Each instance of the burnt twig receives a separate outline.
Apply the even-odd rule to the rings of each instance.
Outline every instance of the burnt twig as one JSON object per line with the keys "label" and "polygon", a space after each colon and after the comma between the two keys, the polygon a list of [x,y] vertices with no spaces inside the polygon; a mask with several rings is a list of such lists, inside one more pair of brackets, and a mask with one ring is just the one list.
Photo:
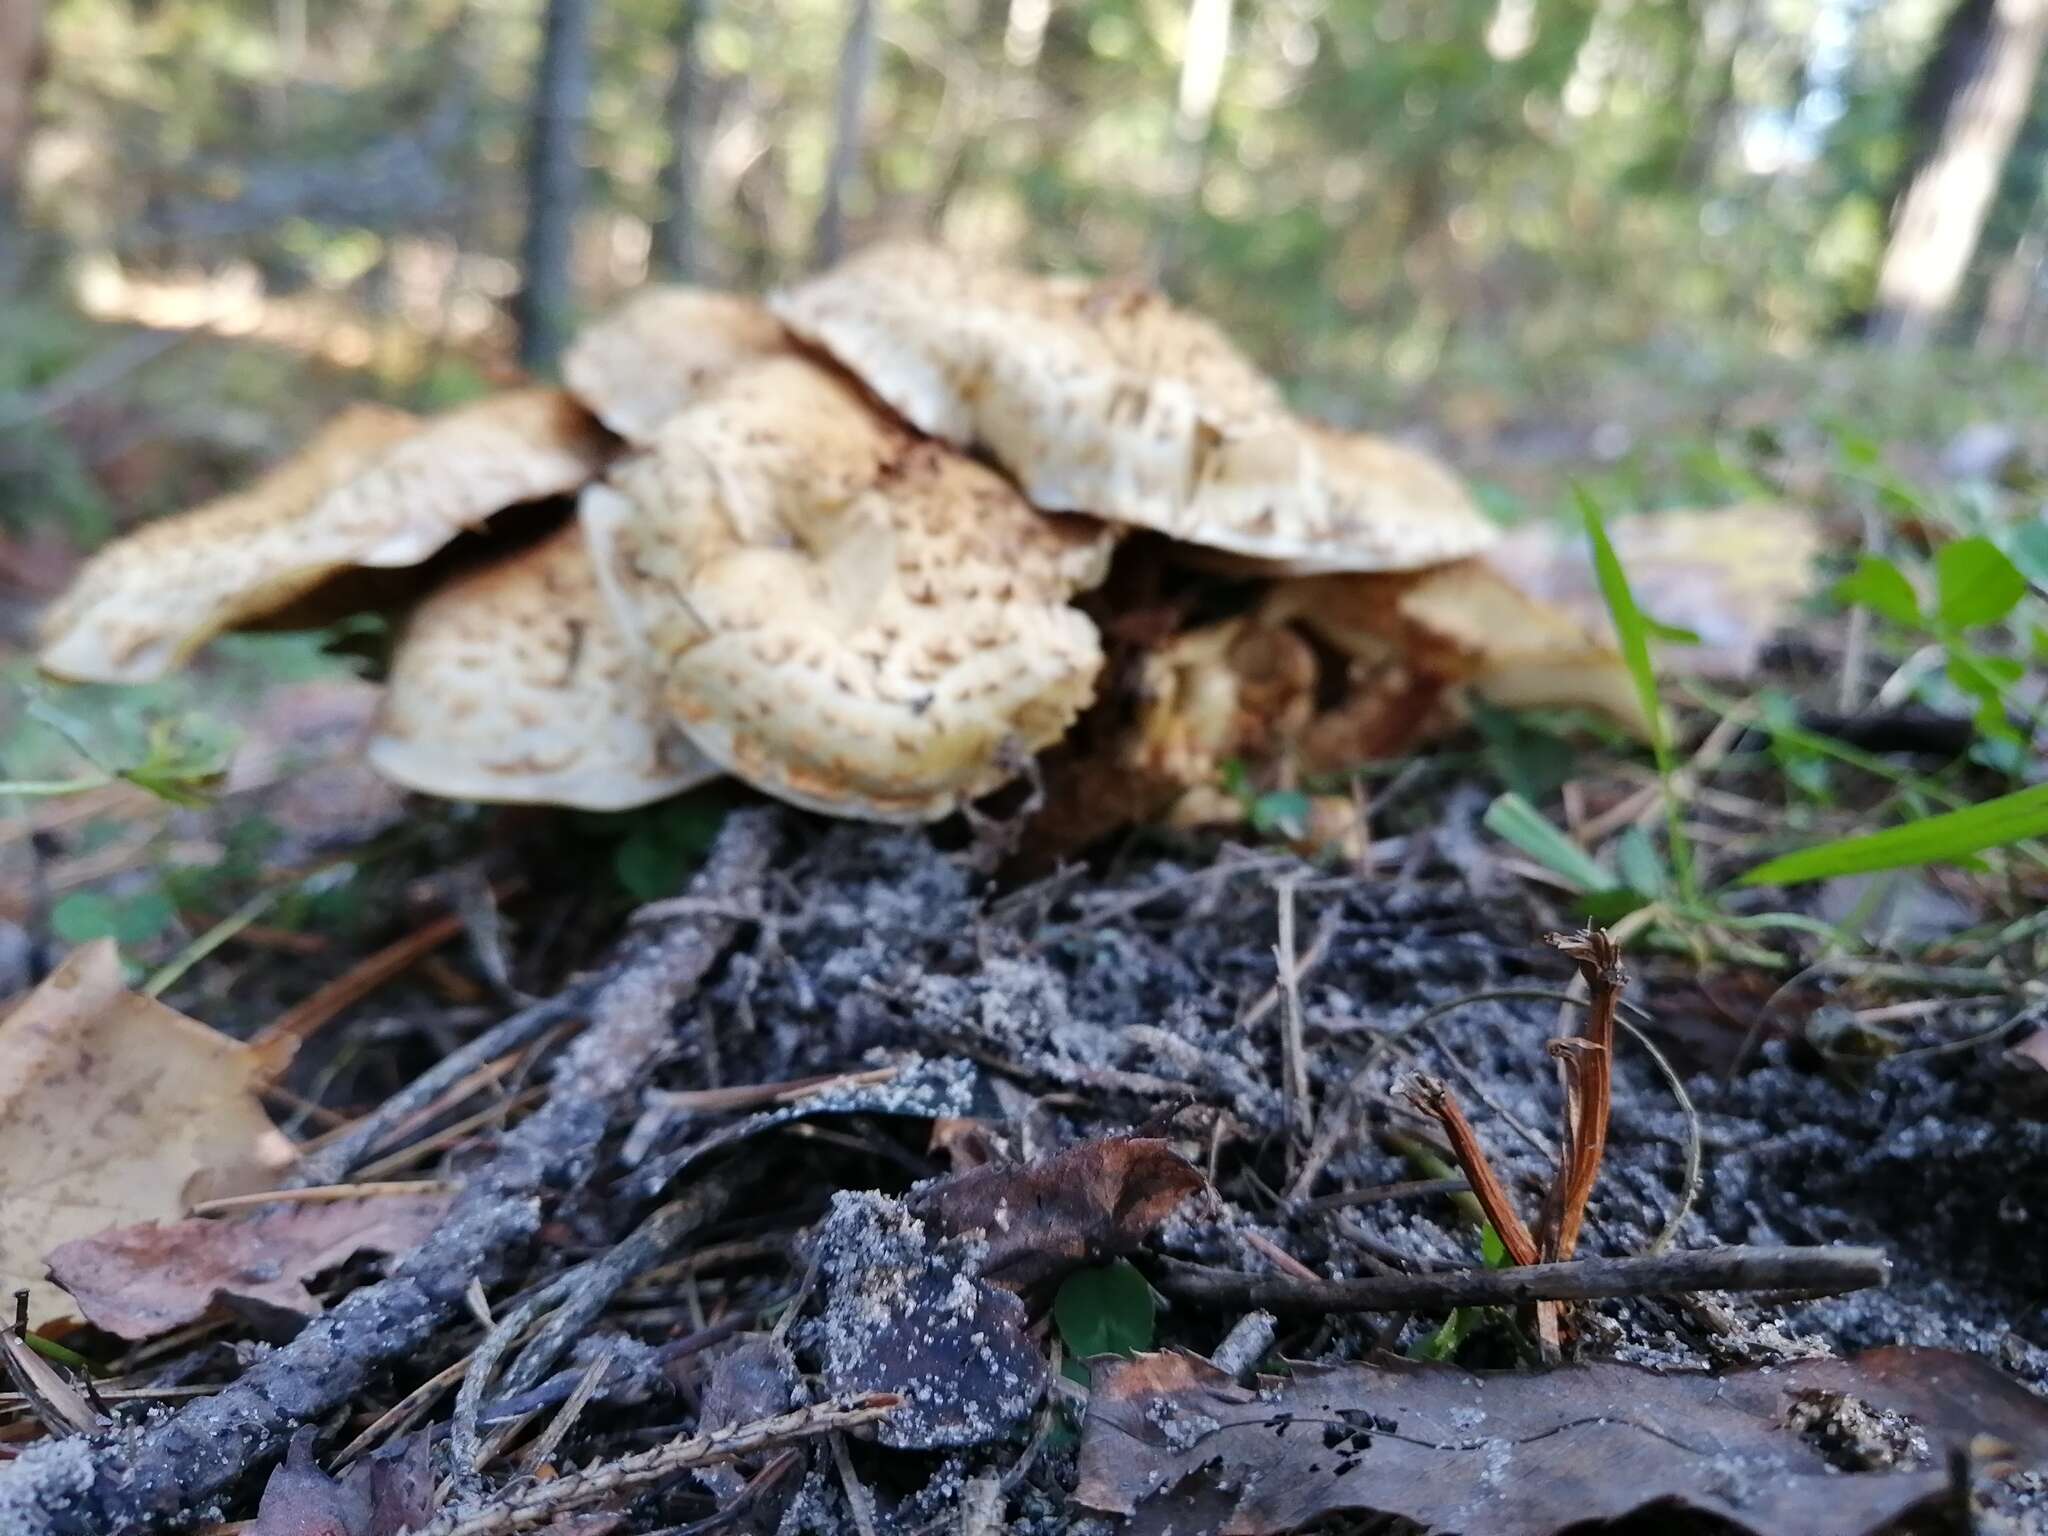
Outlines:
{"label": "burnt twig", "polygon": [[1890,1267],[1882,1249],[1855,1247],[1734,1246],[1641,1258],[1591,1259],[1497,1269],[1470,1269],[1356,1279],[1309,1281],[1286,1276],[1244,1274],[1171,1260],[1162,1261],[1154,1275],[1161,1290],[1176,1297],[1230,1307],[1258,1307],[1285,1313],[1423,1310],[1444,1312],[1459,1306],[1516,1306],[1537,1301],[1680,1294],[1697,1291],[1777,1292],[1828,1296],[1886,1284]]}
{"label": "burnt twig", "polygon": [[414,1536],[505,1536],[542,1527],[555,1517],[649,1488],[688,1468],[730,1460],[793,1441],[863,1426],[881,1419],[901,1401],[894,1394],[876,1393],[832,1400],[771,1418],[672,1441],[646,1451],[541,1483],[517,1485],[489,1507],[469,1514],[449,1512],[418,1529]]}

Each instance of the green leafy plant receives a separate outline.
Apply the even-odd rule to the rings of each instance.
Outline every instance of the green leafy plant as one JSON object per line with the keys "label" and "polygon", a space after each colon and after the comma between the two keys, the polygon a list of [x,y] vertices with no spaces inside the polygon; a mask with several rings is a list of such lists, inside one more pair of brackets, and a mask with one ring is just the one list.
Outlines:
{"label": "green leafy plant", "polygon": [[1634,596],[1625,571],[1609,539],[1599,505],[1581,488],[1575,488],[1575,497],[1591,543],[1596,576],[1646,723],[1662,789],[1668,837],[1669,857],[1680,896],[1689,900],[1697,895],[1691,847],[1684,833],[1674,781],[1675,763],[1650,651],[1652,638],[1696,645],[1697,635],[1658,622],[1643,613]]}
{"label": "green leafy plant", "polygon": [[1972,705],[1979,746],[1975,755],[1988,765],[2016,773],[2024,760],[2029,736],[2010,719],[2007,700],[2010,689],[2024,675],[2025,663],[2018,657],[1990,649],[2027,594],[2028,577],[1996,543],[1981,535],[1944,543],[1934,554],[1932,597],[1925,600],[1901,565],[1880,555],[1865,555],[1835,589],[1836,600],[1859,607],[1942,649],[1946,681]]}
{"label": "green leafy plant", "polygon": [[1053,1317],[1068,1354],[1064,1374],[1084,1384],[1090,1379],[1085,1360],[1106,1355],[1129,1358],[1152,1345],[1155,1331],[1156,1305],[1150,1286],[1129,1262],[1119,1261],[1108,1265],[1076,1271],[1063,1282],[1054,1298]]}
{"label": "green leafy plant", "polygon": [[722,801],[690,796],[631,815],[624,835],[614,849],[612,867],[619,884],[634,901],[649,902],[676,895],[712,845],[726,809]]}
{"label": "green leafy plant", "polygon": [[[1512,1315],[1504,1309],[1491,1307],[1457,1307],[1433,1332],[1417,1342],[1409,1351],[1412,1358],[1433,1362],[1451,1362],[1473,1335],[1504,1321],[1512,1327]],[[1496,1270],[1507,1266],[1508,1256],[1505,1244],[1491,1223],[1482,1224],[1481,1237],[1482,1256],[1485,1267]]]}
{"label": "green leafy plant", "polygon": [[94,745],[81,725],[37,698],[29,704],[30,717],[54,731],[81,757],[94,766],[92,772],[68,779],[0,781],[0,796],[35,798],[82,793],[124,780],[176,806],[193,807],[207,803],[226,770],[230,745],[220,732],[201,721],[161,719],[149,723],[141,752],[123,757]]}

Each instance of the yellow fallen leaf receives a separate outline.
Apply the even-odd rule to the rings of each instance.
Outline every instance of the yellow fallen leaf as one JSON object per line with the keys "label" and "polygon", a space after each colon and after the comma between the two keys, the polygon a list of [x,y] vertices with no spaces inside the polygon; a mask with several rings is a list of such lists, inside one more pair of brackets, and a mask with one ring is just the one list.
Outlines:
{"label": "yellow fallen leaf", "polygon": [[189,1201],[273,1185],[294,1154],[263,1110],[256,1093],[274,1066],[268,1055],[126,989],[114,944],[103,939],[78,951],[0,1022],[0,1296],[28,1288],[32,1323],[72,1312],[68,1297],[44,1280],[44,1256],[58,1245],[116,1225],[181,1217]]}
{"label": "yellow fallen leaf", "polygon": [[[1813,588],[1813,566],[1824,545],[1817,519],[1797,508],[1773,503],[1746,503],[1717,509],[1660,511],[1613,519],[1607,530],[1641,609],[1659,622],[1697,633],[1699,645],[1660,647],[1657,664],[1664,674],[1739,680],[1755,672],[1763,645],[1794,616],[1798,604]],[[1484,561],[1536,601],[1557,607],[1609,645],[1613,632],[1582,531],[1552,523],[1530,525],[1511,534]]]}

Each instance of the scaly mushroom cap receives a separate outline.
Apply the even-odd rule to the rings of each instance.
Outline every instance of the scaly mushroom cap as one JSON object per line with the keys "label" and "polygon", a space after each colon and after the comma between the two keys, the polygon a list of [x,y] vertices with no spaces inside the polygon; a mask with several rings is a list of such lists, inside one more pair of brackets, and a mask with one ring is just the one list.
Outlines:
{"label": "scaly mushroom cap", "polygon": [[591,496],[582,519],[619,612],[647,649],[672,714],[709,758],[764,790],[803,806],[877,821],[933,820],[1015,776],[1030,753],[1058,739],[1090,700],[1103,657],[1095,627],[1066,600],[1104,577],[1113,536],[1098,523],[1039,514],[1000,475],[935,443],[919,441],[824,368],[793,358],[766,362],[735,376],[664,426],[647,454],[619,465],[611,477],[621,496]]}
{"label": "scaly mushroom cap", "polygon": [[687,287],[654,287],[639,292],[578,335],[563,357],[564,383],[613,432],[635,444],[645,444],[664,422],[724,377],[752,362],[791,350],[791,339],[778,321],[756,300]]}
{"label": "scaly mushroom cap", "polygon": [[1287,412],[1277,390],[1213,325],[1137,288],[978,270],[936,247],[890,244],[771,299],[771,307],[793,332],[828,351],[919,429],[958,445],[985,447],[1039,507],[1088,513],[1165,532],[1188,543],[1332,570],[1407,570],[1475,553],[1493,543],[1495,529],[1443,473],[1419,477],[1412,461],[1392,467],[1376,443],[1301,422]]}
{"label": "scaly mushroom cap", "polygon": [[718,770],[695,751],[668,720],[653,679],[606,609],[582,532],[573,524],[447,584],[418,607],[401,631],[367,757],[377,771],[409,788],[452,799],[562,805],[595,810],[625,809],[659,800],[716,776]]}
{"label": "scaly mushroom cap", "polygon": [[421,563],[465,530],[512,505],[574,490],[592,476],[611,453],[609,440],[597,424],[560,391],[534,390],[493,398],[425,423],[400,412],[364,405],[347,410],[296,457],[246,491],[148,525],[97,553],[44,617],[39,663],[54,675],[85,681],[136,683],[160,678],[217,633],[283,608],[337,572],[356,566],[397,567]]}

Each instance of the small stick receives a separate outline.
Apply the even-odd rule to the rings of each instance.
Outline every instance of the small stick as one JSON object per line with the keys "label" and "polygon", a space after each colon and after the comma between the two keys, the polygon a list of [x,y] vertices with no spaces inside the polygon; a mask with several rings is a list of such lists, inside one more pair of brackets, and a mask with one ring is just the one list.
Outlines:
{"label": "small stick", "polygon": [[1278,942],[1274,950],[1284,1006],[1282,1012],[1283,1074],[1290,1120],[1296,1133],[1305,1141],[1312,1139],[1313,1119],[1306,1059],[1299,985],[1301,968],[1296,953],[1295,926],[1295,882],[1284,878],[1275,884],[1278,909]]}
{"label": "small stick", "polygon": [[1248,1231],[1243,1234],[1246,1245],[1266,1259],[1283,1274],[1311,1282],[1319,1282],[1322,1277],[1275,1242],[1254,1231]]}
{"label": "small stick", "polygon": [[186,1213],[197,1218],[241,1209],[283,1203],[325,1203],[385,1197],[406,1197],[427,1198],[458,1194],[464,1186],[460,1180],[443,1179],[381,1181],[346,1184],[311,1186],[220,1197],[196,1203]]}
{"label": "small stick", "polygon": [[1447,1310],[1460,1306],[1517,1306],[1538,1301],[1680,1294],[1697,1291],[1766,1292],[1831,1295],[1886,1285],[1890,1266],[1883,1250],[1865,1247],[1734,1246],[1638,1258],[1599,1258],[1489,1270],[1476,1268],[1420,1274],[1311,1282],[1286,1276],[1244,1274],[1170,1260],[1162,1261],[1155,1274],[1161,1290],[1181,1298],[1230,1307],[1259,1307],[1277,1312]]}
{"label": "small stick", "polygon": [[440,1096],[443,1091],[486,1064],[531,1042],[567,1019],[584,1013],[608,976],[582,977],[555,997],[523,1009],[455,1051],[301,1161],[290,1182],[295,1185],[322,1185],[340,1182],[383,1141],[391,1129]]}
{"label": "small stick", "polygon": [[1299,1209],[1305,1214],[1401,1200],[1432,1198],[1470,1193],[1470,1182],[1461,1176],[1439,1178],[1422,1178],[1338,1191],[1303,1202]]}
{"label": "small stick", "polygon": [[1482,1145],[1447,1086],[1439,1079],[1420,1074],[1408,1088],[1408,1098],[1425,1114],[1437,1120],[1450,1143],[1454,1155],[1484,1213],[1516,1266],[1528,1266],[1538,1262],[1538,1246],[1504,1186],[1499,1180]]}
{"label": "small stick", "polygon": [[437,917],[361,960],[258,1031],[250,1044],[280,1052],[279,1061],[289,1062],[290,1054],[329,1021],[407,970],[426,955],[463,933],[462,917],[451,913]]}
{"label": "small stick", "polygon": [[607,1343],[599,1349],[576,1382],[570,1394],[525,1456],[523,1470],[531,1476],[548,1463],[595,1393],[609,1368],[616,1350],[616,1343]]}
{"label": "small stick", "polygon": [[884,1417],[902,1401],[896,1394],[872,1393],[826,1402],[767,1419],[681,1439],[543,1483],[516,1485],[500,1500],[469,1515],[453,1510],[419,1528],[413,1536],[505,1536],[542,1527],[555,1517],[642,1490],[689,1468],[733,1459],[786,1443],[870,1424]]}

